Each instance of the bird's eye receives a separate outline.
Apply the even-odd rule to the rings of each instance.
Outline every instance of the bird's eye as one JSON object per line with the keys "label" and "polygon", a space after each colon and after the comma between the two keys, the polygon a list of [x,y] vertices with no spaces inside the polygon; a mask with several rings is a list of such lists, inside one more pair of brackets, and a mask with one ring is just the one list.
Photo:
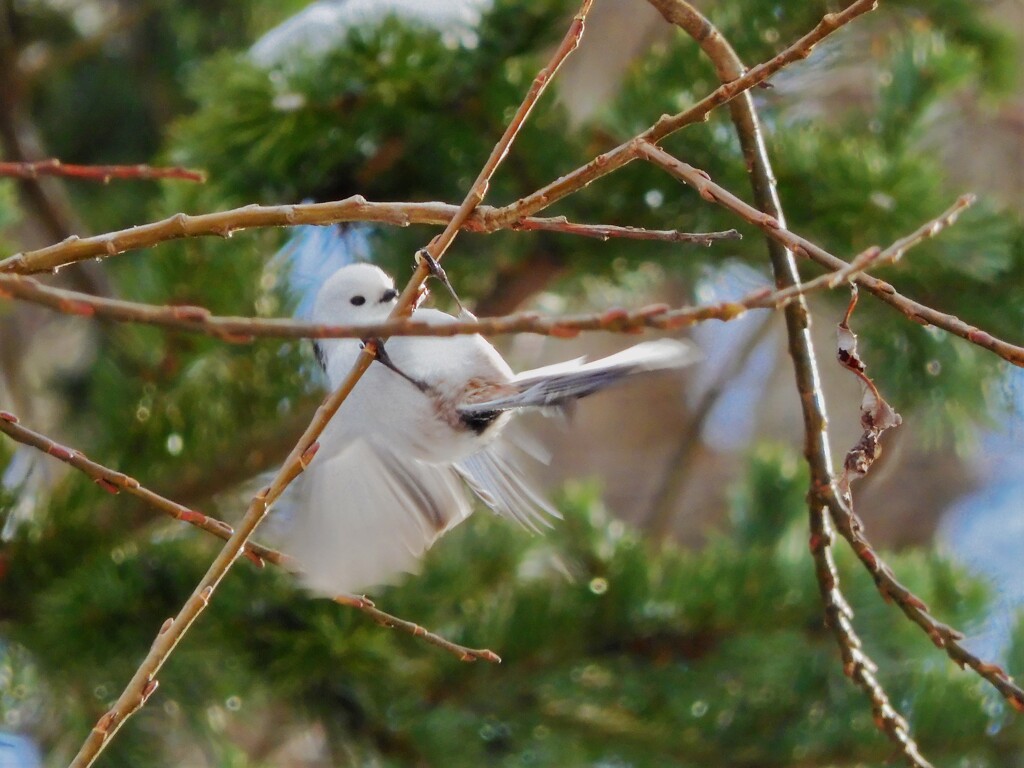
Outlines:
{"label": "bird's eye", "polygon": [[390,288],[385,291],[382,295],[380,301],[382,303],[386,303],[391,301],[395,299],[399,296],[399,292],[395,288]]}
{"label": "bird's eye", "polygon": [[357,295],[352,297],[350,301],[352,305],[356,306],[360,306],[364,304],[366,300],[364,296],[360,295]]}

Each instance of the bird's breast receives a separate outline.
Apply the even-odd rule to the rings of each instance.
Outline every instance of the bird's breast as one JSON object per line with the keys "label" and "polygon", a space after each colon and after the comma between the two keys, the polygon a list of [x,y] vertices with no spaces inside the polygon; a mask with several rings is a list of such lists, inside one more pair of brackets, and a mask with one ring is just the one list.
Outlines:
{"label": "bird's breast", "polygon": [[[451,337],[395,337],[385,342],[388,354],[394,364],[408,376],[426,385],[426,392],[378,362],[373,363],[362,380],[355,387],[338,416],[345,434],[381,442],[394,451],[408,454],[425,461],[438,463],[456,461],[478,451],[498,433],[508,417],[501,413],[476,415],[467,419],[458,410],[458,405],[487,400],[505,393],[513,373],[492,346],[479,336]],[[330,365],[332,382],[355,361],[354,353],[338,365]]]}

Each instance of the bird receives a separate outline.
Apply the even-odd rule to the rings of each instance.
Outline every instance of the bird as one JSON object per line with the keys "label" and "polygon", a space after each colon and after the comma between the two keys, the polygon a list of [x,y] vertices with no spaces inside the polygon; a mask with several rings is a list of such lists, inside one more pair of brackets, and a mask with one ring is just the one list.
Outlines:
{"label": "bird", "polygon": [[[474,509],[467,490],[495,513],[537,533],[561,515],[531,483],[523,466],[530,456],[544,460],[536,446],[517,438],[506,428],[517,411],[563,412],[579,399],[634,375],[678,368],[694,362],[699,356],[692,344],[667,338],[638,344],[603,359],[589,362],[579,358],[516,374],[496,349],[479,334],[444,336],[397,336],[376,344],[376,358],[321,434],[317,453],[294,484],[283,545],[306,588],[325,597],[352,596],[376,586],[395,583],[404,573],[415,573],[424,554],[444,534],[466,519]],[[371,263],[356,263],[341,267],[324,282],[314,301],[311,320],[320,324],[367,325],[388,320],[400,296],[390,275]],[[341,385],[366,343],[355,338],[316,339],[313,351],[332,388]],[[416,307],[411,319],[432,324],[456,323],[457,318],[434,308]]]}

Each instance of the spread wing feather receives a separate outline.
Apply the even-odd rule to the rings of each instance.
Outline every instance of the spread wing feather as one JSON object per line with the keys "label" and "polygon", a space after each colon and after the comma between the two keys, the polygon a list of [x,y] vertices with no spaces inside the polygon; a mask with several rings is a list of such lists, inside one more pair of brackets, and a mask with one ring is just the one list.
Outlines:
{"label": "spread wing feather", "polygon": [[439,536],[466,518],[471,511],[457,472],[449,466],[428,464],[409,457],[398,457],[385,448],[357,438],[327,460],[312,463],[302,479],[303,503],[296,505],[283,547],[296,561],[303,581],[309,589],[324,595],[357,594],[366,588],[394,581],[401,573],[417,571],[420,559]]}
{"label": "spread wing feather", "polygon": [[530,446],[521,446],[509,437],[503,436],[482,450],[460,461],[455,467],[466,483],[486,505],[501,516],[514,520],[535,533],[541,533],[541,527],[551,527],[550,518],[561,518],[561,514],[544,498],[535,491],[522,466],[522,457],[530,454]]}

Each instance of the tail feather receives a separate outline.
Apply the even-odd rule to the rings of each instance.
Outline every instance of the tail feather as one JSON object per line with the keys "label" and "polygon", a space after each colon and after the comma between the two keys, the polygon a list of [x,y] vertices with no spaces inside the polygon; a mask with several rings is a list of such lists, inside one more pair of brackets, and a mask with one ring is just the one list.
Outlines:
{"label": "tail feather", "polygon": [[522,408],[559,408],[634,375],[678,368],[696,361],[700,355],[694,346],[677,340],[664,339],[642,343],[605,358],[590,362],[578,359],[521,373],[510,382],[517,391],[491,400],[460,405],[458,409],[463,416],[470,417],[485,413]]}

